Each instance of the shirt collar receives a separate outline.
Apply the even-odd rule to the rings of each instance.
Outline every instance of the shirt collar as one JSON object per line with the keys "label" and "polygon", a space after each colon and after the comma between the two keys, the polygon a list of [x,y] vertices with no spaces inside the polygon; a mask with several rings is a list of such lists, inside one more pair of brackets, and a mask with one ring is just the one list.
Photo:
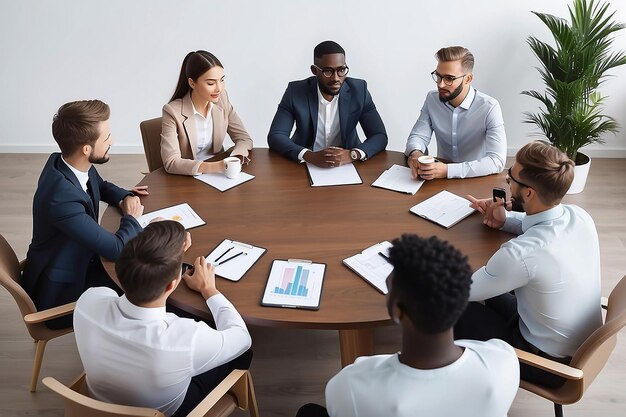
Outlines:
{"label": "shirt collar", "polygon": [[466,110],[470,107],[473,101],[476,94],[476,90],[470,86],[470,88],[465,98],[461,104],[458,106]]}
{"label": "shirt collar", "polygon": [[544,211],[531,215],[527,215],[523,218],[522,223],[522,231],[525,233],[529,229],[534,226],[540,223],[553,220],[561,216],[564,210],[560,203],[559,205]]}
{"label": "shirt collar", "polygon": [[126,297],[126,295],[122,295],[119,299],[119,307],[122,313],[126,316],[132,319],[143,320],[161,320],[166,318],[166,307],[161,307],[147,308],[138,306],[133,304]]}
{"label": "shirt collar", "polygon": [[319,88],[319,84],[317,84],[317,91],[319,103],[323,105],[327,105],[332,103],[336,101],[334,100],[338,100],[339,94],[338,94],[334,96],[333,97],[331,101],[326,100],[323,96],[320,89]]}
{"label": "shirt collar", "polygon": [[194,114],[195,115],[197,115],[203,118],[204,119],[208,119],[214,105],[214,103],[213,102],[209,102],[209,108],[207,113],[207,117],[205,118],[203,114],[199,113],[196,109],[192,101],[191,103]]}
{"label": "shirt collar", "polygon": [[72,171],[78,180],[83,190],[86,191],[87,189],[87,184],[89,180],[89,175],[87,170],[87,172],[83,172],[77,169],[71,165],[61,156],[63,163],[65,163],[68,168]]}

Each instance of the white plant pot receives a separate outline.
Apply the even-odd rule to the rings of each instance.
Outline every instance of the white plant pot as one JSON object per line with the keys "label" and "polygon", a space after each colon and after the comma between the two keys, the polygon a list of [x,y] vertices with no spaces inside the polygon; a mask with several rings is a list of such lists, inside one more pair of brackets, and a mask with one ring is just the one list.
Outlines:
{"label": "white plant pot", "polygon": [[582,155],[587,158],[587,162],[581,165],[575,165],[575,173],[573,181],[567,193],[568,194],[577,194],[583,191],[586,183],[591,163],[591,158],[584,154]]}

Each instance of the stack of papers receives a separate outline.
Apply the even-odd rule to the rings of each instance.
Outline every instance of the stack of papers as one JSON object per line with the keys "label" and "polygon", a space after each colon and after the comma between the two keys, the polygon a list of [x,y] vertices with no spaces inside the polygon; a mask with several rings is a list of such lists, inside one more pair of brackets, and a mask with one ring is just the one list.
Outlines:
{"label": "stack of papers", "polygon": [[330,168],[323,168],[307,163],[306,165],[308,170],[311,186],[315,187],[320,186],[332,186],[341,185],[362,184],[362,180],[355,167],[352,163]]}
{"label": "stack of papers", "polygon": [[200,174],[195,176],[196,179],[201,181],[223,192],[231,188],[255,178],[253,175],[248,174],[244,172],[240,172],[237,177],[232,179],[227,177],[222,173],[206,173]]}
{"label": "stack of papers", "polygon": [[393,166],[383,172],[372,184],[372,186],[397,191],[403,193],[415,195],[425,181],[422,179],[416,179],[412,177],[411,168],[394,164]]}
{"label": "stack of papers", "polygon": [[457,223],[474,212],[475,210],[469,206],[470,201],[457,195],[444,190],[430,198],[410,208],[411,212],[421,217],[434,222],[446,228],[450,228]]}
{"label": "stack of papers", "polygon": [[389,261],[388,257],[390,248],[392,247],[391,243],[387,241],[383,241],[372,246],[353,256],[343,260],[344,264],[372,285],[383,294],[387,294],[388,290],[386,280],[393,270],[393,267]]}

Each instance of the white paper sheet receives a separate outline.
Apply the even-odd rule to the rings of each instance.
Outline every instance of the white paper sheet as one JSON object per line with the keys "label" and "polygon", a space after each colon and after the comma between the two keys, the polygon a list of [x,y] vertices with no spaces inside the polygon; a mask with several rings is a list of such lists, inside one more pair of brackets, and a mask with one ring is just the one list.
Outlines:
{"label": "white paper sheet", "polygon": [[250,180],[256,178],[252,175],[244,172],[240,172],[236,178],[232,179],[227,177],[222,173],[207,173],[196,175],[195,178],[223,192],[229,189]]}
{"label": "white paper sheet", "polygon": [[352,163],[339,166],[340,167],[327,168],[323,168],[307,163],[307,167],[311,182],[311,186],[315,187],[320,186],[334,186],[341,185],[362,184],[362,180],[355,167]]}
{"label": "white paper sheet", "polygon": [[392,246],[389,241],[384,241],[371,246],[360,253],[343,260],[344,264],[384,294],[388,294],[388,289],[386,284],[386,280],[393,270],[393,267],[388,259],[389,250]]}
{"label": "white paper sheet", "polygon": [[470,201],[450,192],[444,190],[430,198],[410,208],[411,212],[421,217],[439,224],[445,228],[449,228],[474,212],[473,208],[469,207]]}
{"label": "white paper sheet", "polygon": [[418,191],[425,181],[422,179],[413,179],[411,172],[411,168],[394,164],[393,166],[383,172],[372,184],[373,187],[378,187],[413,195]]}

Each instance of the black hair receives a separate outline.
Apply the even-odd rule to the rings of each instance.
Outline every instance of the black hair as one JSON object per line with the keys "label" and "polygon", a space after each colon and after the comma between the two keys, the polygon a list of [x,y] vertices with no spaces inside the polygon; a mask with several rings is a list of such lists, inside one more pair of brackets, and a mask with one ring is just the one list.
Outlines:
{"label": "black hair", "polygon": [[390,261],[394,267],[391,283],[392,300],[405,312],[418,330],[428,334],[437,334],[452,328],[467,306],[470,291],[472,271],[466,257],[446,241],[439,240],[435,235],[427,239],[413,234],[404,234],[401,238],[395,239],[389,253]]}
{"label": "black hair", "polygon": [[183,252],[183,247],[186,237],[185,228],[177,221],[157,221],[149,224],[143,231],[126,243],[115,265],[115,271],[128,300],[135,305],[153,301],[163,294],[168,284],[181,273]]}
{"label": "black hair", "polygon": [[217,66],[224,68],[220,61],[212,54],[203,50],[200,50],[188,53],[183,61],[179,77],[175,91],[170,101],[171,101],[181,98],[190,91],[188,80],[190,78],[195,81],[203,74],[210,69]]}
{"label": "black hair", "polygon": [[337,43],[333,41],[327,40],[317,45],[314,49],[314,59],[320,59],[322,56],[332,54],[341,54],[345,55],[345,50]]}

